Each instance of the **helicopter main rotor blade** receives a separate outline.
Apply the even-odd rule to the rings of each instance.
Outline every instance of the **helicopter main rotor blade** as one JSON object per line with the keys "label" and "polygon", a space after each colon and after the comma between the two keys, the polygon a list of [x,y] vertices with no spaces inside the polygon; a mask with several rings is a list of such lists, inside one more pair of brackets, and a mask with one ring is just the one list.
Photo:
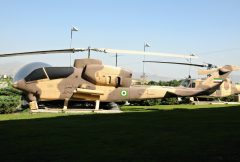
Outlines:
{"label": "helicopter main rotor blade", "polygon": [[142,62],[153,63],[160,63],[173,64],[183,65],[187,65],[201,67],[207,67],[207,65],[197,64],[188,63],[174,62],[169,62],[155,61],[144,61]]}
{"label": "helicopter main rotor blade", "polygon": [[149,52],[138,51],[126,50],[109,49],[105,48],[73,48],[69,49],[51,50],[35,51],[27,52],[5,53],[0,54],[0,57],[8,57],[17,56],[30,55],[47,54],[54,54],[65,53],[69,53],[82,52],[91,50],[91,51],[107,53],[114,54],[122,54],[139,55],[152,55],[166,57],[183,58],[199,58],[193,54],[189,55],[171,54],[167,53]]}
{"label": "helicopter main rotor blade", "polygon": [[46,54],[53,54],[66,53],[70,53],[81,52],[86,51],[89,49],[85,49],[81,48],[77,49],[71,48],[73,49],[68,49],[52,50],[48,50],[38,51],[24,52],[8,53],[0,54],[0,57],[10,57],[15,56],[30,55]]}
{"label": "helicopter main rotor blade", "polygon": [[109,49],[105,48],[94,48],[90,50],[93,50],[91,51],[101,52],[114,54],[118,53],[116,54],[121,54],[138,55],[152,55],[166,57],[183,58],[198,58],[198,57],[192,54],[190,55],[173,54],[167,53],[151,52],[138,51],[126,50]]}

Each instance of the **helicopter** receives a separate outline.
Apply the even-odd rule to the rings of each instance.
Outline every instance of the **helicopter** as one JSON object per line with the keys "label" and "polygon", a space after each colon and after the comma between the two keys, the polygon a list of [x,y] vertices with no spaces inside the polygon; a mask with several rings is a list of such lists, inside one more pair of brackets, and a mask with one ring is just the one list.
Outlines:
{"label": "helicopter", "polygon": [[[150,99],[172,97],[184,97],[204,95],[211,95],[222,83],[213,81],[216,78],[220,78],[224,81],[233,70],[238,70],[238,67],[228,65],[220,68],[198,86],[194,88],[184,87],[175,87],[153,86],[139,85],[131,86],[132,78],[132,71],[118,67],[104,65],[101,60],[87,58],[85,59],[76,59],[73,67],[46,67],[46,66],[34,69],[23,78],[14,82],[14,87],[25,92],[31,109],[38,109],[38,101],[43,101],[64,100],[64,105],[63,110],[67,109],[69,100],[78,101],[95,101],[95,110],[99,110],[100,102],[110,102],[133,101],[146,99]],[[136,54],[155,55],[168,57],[193,58],[197,57],[193,55],[186,55],[166,54],[151,52],[145,52],[122,50],[106,49],[100,48],[84,49],[64,49],[56,50],[38,51],[14,53],[1,54],[0,57],[5,57],[26,55],[41,54],[70,53],[89,51],[103,52],[104,53]]]}
{"label": "helicopter", "polygon": [[[207,68],[206,70],[200,70],[198,71],[198,75],[207,75],[207,78],[196,79],[192,79],[190,75],[180,83],[180,87],[195,88],[197,87],[200,88],[204,85],[203,84],[209,77],[217,75],[215,74],[218,73],[220,74],[227,70],[220,70],[223,69],[225,67],[227,67],[233,71],[240,70],[240,68],[236,66],[228,65],[221,67],[219,67],[210,63],[200,64],[187,63],[177,62],[154,61],[144,61],[142,62],[153,63],[173,64],[181,65],[194,66],[196,67]],[[217,82],[221,83],[217,88],[216,86],[215,91],[211,90],[208,95],[205,95],[193,96],[191,97],[204,98],[217,98],[228,97],[228,96],[240,94],[240,85],[235,84],[231,81],[229,77],[225,77],[225,79],[220,77],[216,77],[212,80],[217,83]]]}
{"label": "helicopter", "polygon": [[90,51],[101,52],[108,54],[128,54],[153,55],[167,57],[190,58],[197,58],[197,56],[191,55],[184,55],[153,52],[132,51],[126,50],[120,50],[101,48],[89,48],[78,48],[54,50],[23,52],[1,54],[0,57],[6,57],[30,55],[45,54],[74,53],[88,51],[88,58],[84,59],[76,59],[73,67],[52,67],[44,63],[37,64],[33,63],[22,68],[14,77],[14,87],[25,92],[25,97],[29,103],[31,109],[38,109],[38,101],[45,101],[64,100],[64,109],[67,109],[69,100],[78,101],[96,101],[95,109],[98,110],[100,102],[127,101],[132,99],[137,100],[147,98],[140,95],[146,88],[141,89],[141,87],[135,88],[132,95],[132,88],[129,90],[132,80],[132,72],[122,68],[104,65],[101,60],[90,59]]}

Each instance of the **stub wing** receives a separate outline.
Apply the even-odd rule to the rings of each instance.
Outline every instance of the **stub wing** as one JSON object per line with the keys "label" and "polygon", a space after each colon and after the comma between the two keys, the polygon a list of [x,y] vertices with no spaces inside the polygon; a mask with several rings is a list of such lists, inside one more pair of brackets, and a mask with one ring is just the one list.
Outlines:
{"label": "stub wing", "polygon": [[104,93],[104,92],[99,90],[85,89],[81,88],[77,88],[74,92],[72,98],[73,100],[86,101],[93,101],[100,100],[100,97],[105,94]]}
{"label": "stub wing", "polygon": [[97,90],[85,89],[81,88],[77,88],[74,92],[76,94],[81,94],[96,95],[102,95],[105,93],[103,91]]}

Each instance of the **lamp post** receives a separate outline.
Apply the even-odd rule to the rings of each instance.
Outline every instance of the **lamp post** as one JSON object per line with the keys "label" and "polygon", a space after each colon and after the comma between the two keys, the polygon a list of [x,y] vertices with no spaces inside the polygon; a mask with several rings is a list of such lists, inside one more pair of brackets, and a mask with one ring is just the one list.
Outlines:
{"label": "lamp post", "polygon": [[[142,73],[143,85],[145,82],[146,77],[145,70],[145,61],[144,63],[145,59],[145,55],[144,54],[143,61],[143,75]],[[151,47],[148,43],[145,42],[144,45],[144,53],[146,50],[146,48]]]}
{"label": "lamp post", "polygon": [[[191,78],[191,66],[190,64],[189,66],[189,74],[188,78]],[[191,65],[192,61],[191,57],[190,57],[188,61],[189,61],[189,62]],[[190,54],[190,56],[195,56],[194,55],[194,54]]]}
{"label": "lamp post", "polygon": [[[73,27],[71,28],[71,32],[70,45],[70,50],[72,48],[72,44],[73,32],[77,32],[79,30],[75,27]],[[71,66],[71,52],[70,54],[70,68]]]}
{"label": "lamp post", "polygon": [[117,68],[118,64],[118,53],[116,53],[115,58],[116,56],[115,65]]}

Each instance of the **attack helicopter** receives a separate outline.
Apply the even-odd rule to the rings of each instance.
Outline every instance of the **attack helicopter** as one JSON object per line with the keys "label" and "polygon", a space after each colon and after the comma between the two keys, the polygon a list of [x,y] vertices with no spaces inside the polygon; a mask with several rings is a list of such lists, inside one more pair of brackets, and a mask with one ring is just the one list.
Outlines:
{"label": "attack helicopter", "polygon": [[[239,67],[232,66],[228,65],[220,68],[214,72],[209,77],[194,88],[184,87],[175,87],[153,86],[137,85],[133,86],[131,85],[132,79],[132,72],[123,68],[104,65],[101,60],[88,58],[86,59],[76,59],[73,67],[42,67],[34,69],[23,78],[14,82],[14,87],[23,91],[27,94],[27,99],[29,100],[31,109],[38,109],[38,101],[64,100],[64,109],[67,109],[69,100],[78,101],[92,101],[96,102],[95,106],[95,110],[99,110],[99,106],[100,102],[109,102],[132,101],[147,99],[174,97],[187,97],[205,95],[211,95],[223,82],[215,82],[216,78],[220,78],[221,80],[225,80],[233,70],[239,70]],[[167,54],[152,52],[147,52],[123,50],[89,48],[85,49],[81,48],[82,49],[64,49],[56,50],[38,51],[14,53],[1,54],[0,57],[6,57],[26,55],[41,54],[72,53],[88,51],[90,54],[90,51],[119,54],[134,54],[155,55],[169,57],[192,58],[197,58],[193,55],[185,55]]]}
{"label": "attack helicopter", "polygon": [[95,101],[95,109],[98,110],[100,102],[115,102],[139,100],[154,98],[162,98],[167,97],[168,92],[173,92],[175,88],[145,86],[131,86],[132,80],[132,71],[118,67],[104,65],[101,60],[93,59],[90,58],[90,51],[101,52],[107,54],[127,54],[154,55],[166,57],[191,58],[197,58],[197,56],[191,55],[165,54],[167,53],[147,52],[100,48],[80,48],[76,49],[71,49],[49,50],[41,51],[21,52],[0,54],[0,57],[6,57],[30,55],[45,54],[74,53],[88,51],[88,58],[84,59],[76,59],[73,67],[53,67],[46,65],[30,68],[28,66],[20,70],[24,72],[23,76],[18,74],[13,86],[25,92],[26,99],[30,102],[30,109],[38,109],[38,101],[45,101],[64,100],[64,109],[67,109],[69,100],[74,101]]}
{"label": "attack helicopter", "polygon": [[[221,83],[218,86],[213,89],[209,89],[209,91],[208,95],[204,94],[200,94],[197,96],[192,96],[190,97],[205,98],[215,98],[228,97],[228,96],[240,94],[240,85],[235,84],[230,80],[229,75],[231,71],[233,71],[240,70],[240,67],[235,66],[231,65],[228,65],[221,67],[208,63],[202,64],[187,63],[179,62],[175,62],[155,61],[144,61],[142,62],[150,63],[154,63],[173,64],[182,65],[193,66],[197,67],[206,68],[206,70],[200,69],[202,70],[198,70],[198,75],[205,75],[208,77],[206,78],[196,79],[192,79],[190,75],[189,76],[189,77],[185,79],[181,82],[180,87],[193,88],[191,89],[200,88],[204,88],[202,83],[203,83],[207,80],[213,76],[216,76],[213,78],[213,82],[217,83]],[[226,73],[228,77],[221,77],[220,73],[221,74],[223,74]],[[228,70],[225,69],[228,68]],[[219,73],[219,78],[218,76]]]}

